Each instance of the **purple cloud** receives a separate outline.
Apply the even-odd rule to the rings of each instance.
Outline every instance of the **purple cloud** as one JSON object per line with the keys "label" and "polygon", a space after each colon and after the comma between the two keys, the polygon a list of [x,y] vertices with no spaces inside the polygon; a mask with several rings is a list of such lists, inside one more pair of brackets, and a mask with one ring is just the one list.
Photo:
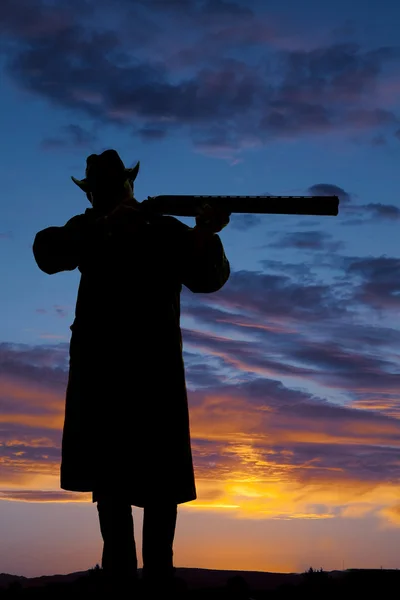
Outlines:
{"label": "purple cloud", "polygon": [[36,381],[40,383],[42,379],[46,381],[46,385],[54,388],[57,392],[61,391],[65,388],[67,377],[67,372],[69,357],[68,349],[69,345],[65,343],[39,346],[32,346],[21,344],[13,344],[2,342],[0,345],[0,375],[6,375],[21,380],[25,380]]}
{"label": "purple cloud", "polygon": [[379,203],[357,204],[354,201],[354,194],[353,194],[334,184],[325,184],[321,183],[310,186],[307,191],[308,194],[325,196],[334,195],[338,196],[340,204],[339,211],[347,217],[356,217],[356,220],[345,221],[344,224],[351,224],[349,225],[368,223],[379,220],[379,221],[398,219],[400,216],[400,208],[394,205]]}
{"label": "purple cloud", "polygon": [[[192,418],[194,458],[198,475],[209,477],[211,463],[213,477],[229,477],[229,473],[242,470],[262,480],[270,476],[279,477],[279,481],[297,481],[300,485],[351,481],[372,486],[391,481],[399,475],[396,457],[400,434],[396,393],[398,389],[396,355],[400,346],[400,331],[362,320],[365,299],[357,297],[348,278],[350,270],[362,281],[376,278],[378,272],[384,282],[395,274],[396,262],[373,263],[352,257],[345,257],[337,264],[344,277],[324,286],[311,266],[265,261],[264,267],[274,273],[235,271],[224,288],[211,296],[182,292],[182,317],[192,319],[193,329],[183,326],[184,354]],[[3,465],[0,474],[3,481],[28,482],[30,473],[58,475],[62,418],[68,369],[68,344],[37,346],[0,344],[1,406],[5,418],[1,427]],[[251,446],[253,454],[249,456],[242,453],[238,441]],[[33,491],[23,498],[47,499],[39,491]],[[65,495],[47,497],[61,500]]]}
{"label": "purple cloud", "polygon": [[322,183],[312,185],[308,189],[308,194],[312,195],[323,196],[330,196],[334,195],[339,197],[340,204],[346,204],[350,203],[351,199],[351,194],[340,187],[336,185],[332,184]]}
{"label": "purple cloud", "polygon": [[[347,311],[347,305],[328,284],[320,283],[314,283],[310,285],[298,284],[287,274],[269,274],[240,270],[232,273],[226,286],[215,294],[218,304],[228,310],[236,310],[245,314],[250,312],[254,318],[291,320],[296,319],[307,322],[318,321],[321,317],[334,316],[343,316]],[[199,300],[201,296],[207,305],[209,299],[203,295],[199,294]]]}
{"label": "purple cloud", "polygon": [[0,493],[0,500],[9,500],[21,502],[72,502],[91,501],[91,494],[74,492],[60,491],[23,490],[25,491],[11,490],[2,490]]}
{"label": "purple cloud", "polygon": [[[159,139],[178,129],[188,136],[200,151],[229,158],[247,148],[249,143],[266,144],[279,137],[300,137],[304,134],[377,130],[375,135],[381,135],[380,128],[398,127],[398,118],[386,107],[378,104],[381,100],[377,91],[392,64],[396,66],[399,56],[395,49],[387,47],[365,50],[354,44],[338,44],[317,48],[281,49],[288,33],[271,28],[267,15],[250,10],[244,3],[223,1],[174,3],[144,2],[134,6],[126,2],[119,3],[113,19],[122,26],[108,29],[96,27],[96,19],[107,19],[107,7],[101,3],[94,11],[94,3],[86,2],[84,19],[71,0],[66,0],[50,11],[45,4],[37,0],[30,10],[21,10],[8,0],[2,8],[4,37],[9,40],[6,67],[8,74],[27,90],[46,99],[54,105],[92,119],[96,125],[111,124],[130,128],[133,134],[147,140]],[[93,136],[78,129],[69,132],[72,144],[90,144]],[[55,137],[43,142],[46,147],[65,147],[64,137]],[[250,60],[242,50],[244,46],[259,53],[259,61]],[[156,20],[164,17],[162,29]],[[240,50],[242,59],[232,58]],[[271,48],[265,55],[265,42]]]}
{"label": "purple cloud", "polygon": [[347,272],[349,276],[358,278],[360,282],[355,284],[354,298],[372,308],[379,310],[398,309],[400,305],[400,259],[383,256],[381,257],[372,257],[357,259],[349,262],[347,268]]}
{"label": "purple cloud", "polygon": [[[374,486],[384,482],[390,483],[399,476],[399,467],[397,459],[400,429],[398,419],[370,411],[332,404],[303,392],[290,390],[276,381],[257,379],[251,382],[223,388],[210,402],[205,391],[195,392],[193,410],[195,423],[194,442],[197,470],[206,478],[211,462],[218,477],[227,477],[230,470],[245,471],[248,475],[265,481],[272,475],[280,481],[295,480],[303,484],[354,481]],[[218,440],[214,434],[212,441],[199,437],[196,422],[203,414],[212,423],[214,432],[218,430],[217,424],[221,423],[224,435]],[[237,447],[250,443],[247,439],[251,441],[252,454],[244,452],[243,460]]]}

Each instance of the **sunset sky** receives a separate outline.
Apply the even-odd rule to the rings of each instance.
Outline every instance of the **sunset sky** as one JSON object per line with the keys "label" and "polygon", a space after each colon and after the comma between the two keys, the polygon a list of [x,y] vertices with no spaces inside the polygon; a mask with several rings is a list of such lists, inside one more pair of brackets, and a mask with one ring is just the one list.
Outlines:
{"label": "sunset sky", "polygon": [[[0,571],[32,577],[88,569],[101,561],[101,541],[96,508],[89,495],[59,490],[59,467],[70,332],[80,274],[76,271],[49,276],[37,269],[31,246],[37,230],[63,223],[89,206],[84,194],[72,183],[70,176],[83,177],[87,155],[115,147],[128,167],[142,161],[134,193],[139,201],[156,194],[339,194],[339,217],[252,216],[234,215],[221,236],[232,271],[228,284],[212,295],[182,292],[182,327],[198,500],[180,507],[175,546],[175,566],[297,572],[307,568],[400,567],[400,315],[400,83],[399,8],[393,0],[319,1],[235,0],[2,0],[0,7],[0,136],[1,140],[0,267]],[[134,509],[138,546],[141,542],[141,509]]]}

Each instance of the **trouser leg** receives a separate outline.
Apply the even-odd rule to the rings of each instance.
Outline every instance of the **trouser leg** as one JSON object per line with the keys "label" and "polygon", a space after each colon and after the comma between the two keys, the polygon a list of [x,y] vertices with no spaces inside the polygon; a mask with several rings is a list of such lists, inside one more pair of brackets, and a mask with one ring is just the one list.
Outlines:
{"label": "trouser leg", "polygon": [[148,505],[144,507],[143,522],[143,536],[142,545],[143,567],[143,574],[145,578],[172,578],[174,572],[173,561],[173,547],[177,517],[177,504],[170,504],[168,505]]}
{"label": "trouser leg", "polygon": [[101,533],[103,541],[102,567],[105,575],[111,577],[136,578],[137,574],[137,556],[134,535],[134,526],[131,505],[125,501],[114,499],[105,499],[99,499],[97,506]]}

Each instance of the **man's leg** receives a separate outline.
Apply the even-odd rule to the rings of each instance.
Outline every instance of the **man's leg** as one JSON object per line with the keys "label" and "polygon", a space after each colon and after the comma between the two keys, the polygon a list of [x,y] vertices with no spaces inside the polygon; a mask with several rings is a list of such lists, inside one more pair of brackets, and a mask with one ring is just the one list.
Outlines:
{"label": "man's leg", "polygon": [[117,497],[100,497],[97,503],[97,507],[99,516],[100,528],[103,540],[103,545],[102,566],[104,574],[108,581],[131,581],[134,583],[137,577],[137,556],[134,535],[134,528],[131,505],[126,501]]}
{"label": "man's leg", "polygon": [[173,561],[173,546],[177,517],[177,504],[172,504],[166,505],[155,504],[145,506],[143,517],[143,544],[142,548],[143,564],[143,576],[148,581],[172,580],[174,572]]}

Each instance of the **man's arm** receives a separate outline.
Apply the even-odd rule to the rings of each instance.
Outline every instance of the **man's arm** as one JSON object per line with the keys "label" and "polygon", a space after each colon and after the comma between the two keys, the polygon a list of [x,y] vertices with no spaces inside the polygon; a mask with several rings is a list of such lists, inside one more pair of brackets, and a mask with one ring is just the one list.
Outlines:
{"label": "man's arm", "polygon": [[230,264],[225,254],[222,242],[218,234],[205,231],[195,227],[191,228],[186,225],[174,217],[165,217],[174,221],[179,233],[178,256],[179,271],[181,283],[194,293],[211,293],[220,290],[230,277]]}
{"label": "man's arm", "polygon": [[33,253],[37,264],[41,270],[48,274],[53,274],[64,271],[71,271],[78,267],[81,258],[89,227],[87,215],[83,214],[75,216],[71,219],[62,227],[49,227],[38,232],[35,237],[33,245]]}

